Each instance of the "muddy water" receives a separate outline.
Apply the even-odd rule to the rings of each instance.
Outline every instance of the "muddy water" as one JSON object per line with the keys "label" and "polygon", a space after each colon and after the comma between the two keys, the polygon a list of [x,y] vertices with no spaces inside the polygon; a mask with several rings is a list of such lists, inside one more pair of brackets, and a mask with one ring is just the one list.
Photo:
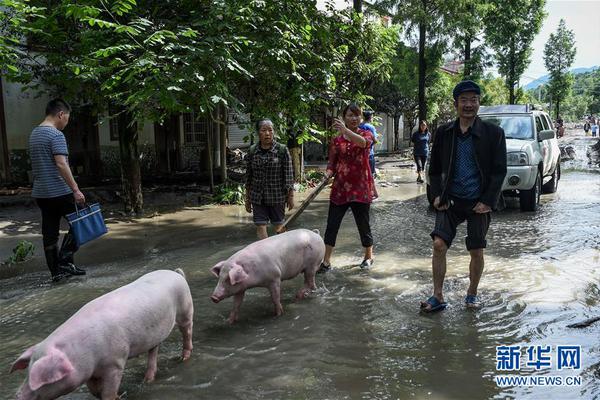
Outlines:
{"label": "muddy water", "polygon": [[[600,322],[585,329],[568,329],[566,325],[600,314],[600,172],[565,165],[557,194],[544,195],[538,213],[523,213],[512,207],[494,215],[486,253],[486,267],[480,288],[484,309],[468,313],[462,305],[468,281],[468,254],[464,248],[464,226],[459,232],[454,246],[449,251],[445,294],[450,307],[442,313],[424,316],[418,314],[418,303],[431,294],[431,254],[429,234],[435,217],[427,208],[423,188],[415,185],[413,171],[391,170],[386,177],[400,186],[380,189],[381,199],[373,205],[372,218],[376,243],[376,262],[370,273],[362,272],[357,266],[361,259],[358,236],[350,215],[344,220],[333,260],[335,271],[317,278],[318,290],[310,298],[297,304],[292,300],[302,278],[283,283],[284,316],[274,319],[267,290],[255,289],[247,293],[238,324],[229,327],[225,321],[231,306],[230,299],[215,305],[208,299],[216,281],[207,271],[214,263],[242,247],[254,236],[250,228],[232,230],[212,227],[210,238],[205,237],[190,248],[149,251],[142,256],[119,260],[91,268],[89,277],[54,286],[44,283],[42,272],[0,281],[3,299],[0,303],[0,369],[5,371],[24,348],[41,340],[84,303],[153,269],[181,267],[186,271],[195,301],[194,354],[188,363],[178,362],[182,342],[177,331],[160,347],[158,379],[152,384],[142,384],[146,358],[130,360],[121,388],[125,399],[498,399],[591,399],[600,397]],[[497,387],[493,379],[496,374],[496,345],[548,345],[573,344],[582,346],[582,371],[557,371],[555,367],[535,374],[581,376],[581,387]],[[326,198],[321,196],[299,221],[305,227],[325,229]],[[0,398],[10,398],[24,376],[23,372],[0,376]],[[91,399],[86,388],[64,398]],[[195,238],[191,230],[186,240]],[[524,376],[535,372],[520,371]]]}

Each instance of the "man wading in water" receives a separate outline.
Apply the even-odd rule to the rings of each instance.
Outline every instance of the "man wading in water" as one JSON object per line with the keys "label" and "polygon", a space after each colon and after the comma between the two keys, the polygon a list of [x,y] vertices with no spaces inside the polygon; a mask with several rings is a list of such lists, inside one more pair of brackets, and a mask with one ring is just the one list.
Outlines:
{"label": "man wading in water", "polygon": [[429,174],[433,204],[436,211],[435,227],[431,235],[433,242],[433,254],[432,263],[434,292],[432,296],[421,304],[421,311],[428,312],[443,310],[447,305],[443,297],[443,283],[446,271],[446,253],[456,235],[456,227],[466,220],[467,224],[466,246],[470,253],[471,259],[469,267],[470,284],[465,301],[466,307],[475,308],[480,306],[477,290],[484,266],[483,250],[486,246],[486,236],[491,219],[491,211],[496,207],[507,170],[506,163],[506,145],[504,131],[498,126],[481,120],[477,115],[479,109],[480,87],[473,81],[462,81],[453,90],[454,103],[458,116],[455,121],[441,126],[436,130],[431,156]]}

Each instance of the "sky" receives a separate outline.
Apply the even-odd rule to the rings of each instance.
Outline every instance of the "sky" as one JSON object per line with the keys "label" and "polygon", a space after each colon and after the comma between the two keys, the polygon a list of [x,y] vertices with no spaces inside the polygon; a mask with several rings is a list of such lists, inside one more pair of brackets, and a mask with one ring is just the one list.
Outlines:
{"label": "sky", "polygon": [[533,52],[530,65],[523,75],[521,84],[525,84],[546,74],[543,58],[544,47],[551,33],[556,32],[560,19],[565,19],[567,28],[573,31],[575,38],[575,44],[577,51],[572,68],[600,66],[600,0],[548,0],[545,9],[548,14],[539,33],[533,41]]}
{"label": "sky", "polygon": [[[547,16],[539,33],[534,40],[531,63],[523,75],[520,84],[524,85],[542,76],[547,74],[543,58],[544,47],[551,33],[557,30],[560,19],[564,17],[568,29],[572,30],[574,34],[577,50],[576,56],[572,68],[600,66],[600,0],[547,0],[545,8]],[[334,0],[339,7],[347,7],[352,5],[352,0]],[[318,5],[323,5],[326,0],[317,0]]]}

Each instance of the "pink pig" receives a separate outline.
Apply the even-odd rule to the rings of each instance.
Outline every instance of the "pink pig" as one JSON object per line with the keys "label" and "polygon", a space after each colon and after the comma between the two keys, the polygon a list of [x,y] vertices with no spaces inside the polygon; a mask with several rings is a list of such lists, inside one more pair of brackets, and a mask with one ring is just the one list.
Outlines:
{"label": "pink pig", "polygon": [[158,345],[167,338],[176,323],[183,336],[183,361],[191,356],[192,345],[193,304],[191,294],[183,272],[179,268],[176,271],[160,270],[149,273],[130,283],[89,302],[52,333],[43,341],[27,349],[14,363],[10,372],[29,367],[28,376],[16,395],[18,400],[51,400],[71,392],[85,382],[93,395],[104,400],[118,399],[118,391],[126,362],[130,358],[148,352],[148,361],[145,381],[153,381],[157,370]]}
{"label": "pink pig", "polygon": [[304,272],[304,286],[295,296],[300,299],[307,295],[310,291],[315,289],[315,275],[324,257],[325,247],[323,240],[316,231],[298,229],[267,238],[253,243],[236,253],[226,260],[216,264],[210,271],[220,279],[210,299],[216,303],[228,297],[234,295],[234,305],[228,320],[231,324],[237,320],[240,307],[247,289],[255,287],[265,287],[269,289],[275,308],[275,314],[279,317],[283,312],[280,297],[280,289],[281,281],[291,279]]}

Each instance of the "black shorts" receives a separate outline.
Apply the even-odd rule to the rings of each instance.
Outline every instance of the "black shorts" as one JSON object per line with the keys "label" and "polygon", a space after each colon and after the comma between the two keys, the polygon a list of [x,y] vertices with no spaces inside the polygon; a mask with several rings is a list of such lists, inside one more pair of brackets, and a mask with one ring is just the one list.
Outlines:
{"label": "black shorts", "polygon": [[481,214],[475,213],[472,209],[478,201],[472,200],[465,200],[453,198],[453,204],[447,210],[441,211],[436,211],[436,218],[434,230],[431,233],[432,240],[437,236],[444,240],[447,246],[450,247],[456,235],[457,226],[466,220],[467,222],[467,236],[465,240],[467,250],[481,249],[485,248],[487,244],[486,237],[491,220],[491,212]]}
{"label": "black shorts", "polygon": [[282,204],[270,206],[256,204],[252,204],[253,217],[253,221],[255,225],[268,225],[269,221],[274,225],[283,225],[285,218],[285,205],[283,202]]}

